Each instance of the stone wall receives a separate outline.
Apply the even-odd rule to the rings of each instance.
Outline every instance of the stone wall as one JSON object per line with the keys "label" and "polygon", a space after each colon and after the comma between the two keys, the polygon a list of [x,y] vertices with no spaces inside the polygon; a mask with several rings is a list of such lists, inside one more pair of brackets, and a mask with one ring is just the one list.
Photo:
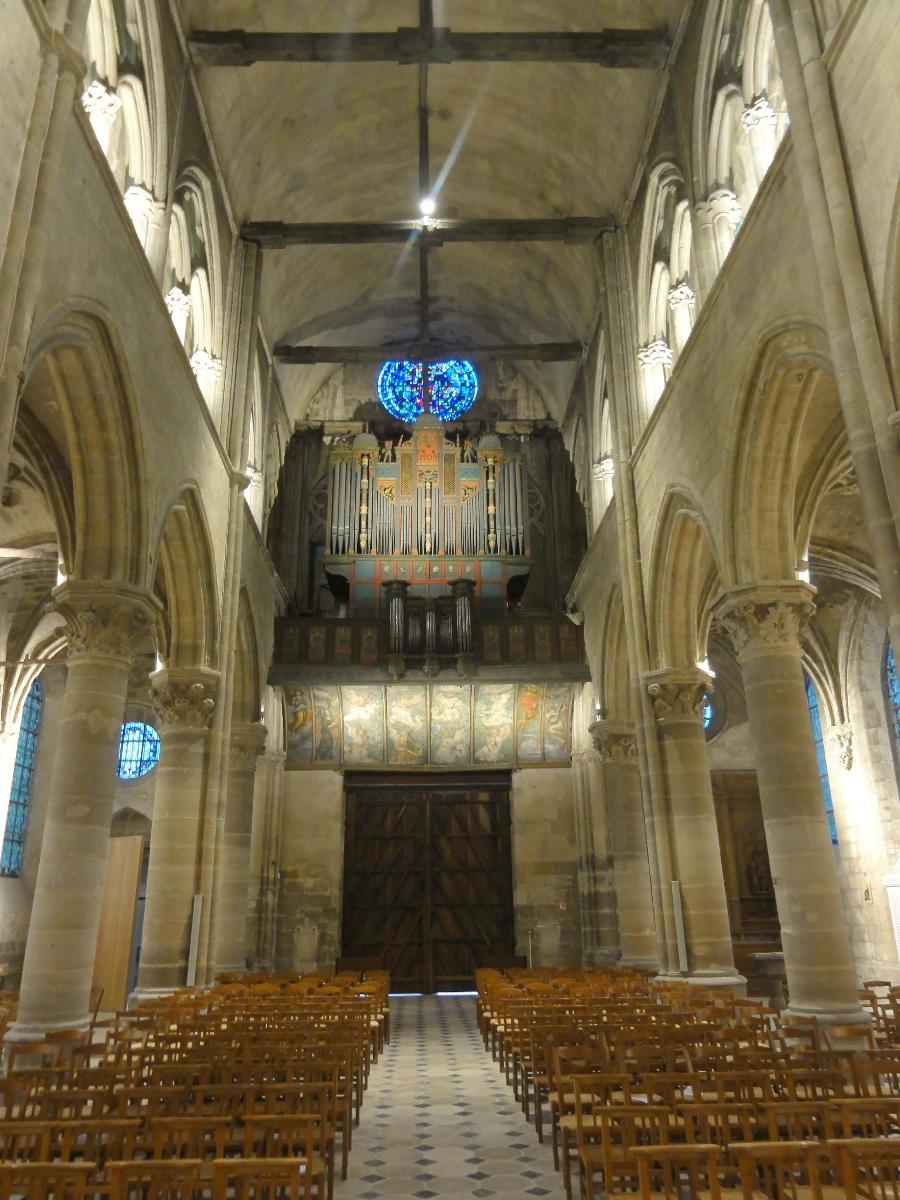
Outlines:
{"label": "stone wall", "polygon": [[313,961],[323,967],[332,965],[339,954],[342,893],[344,812],[342,774],[331,771],[285,772],[276,961],[278,970],[309,969]]}
{"label": "stone wall", "polygon": [[574,822],[572,769],[567,767],[523,769],[513,772],[511,800],[515,930],[517,953],[528,954],[529,944],[528,930],[533,930],[533,960],[535,965],[580,964],[580,921],[578,905],[578,854]]}

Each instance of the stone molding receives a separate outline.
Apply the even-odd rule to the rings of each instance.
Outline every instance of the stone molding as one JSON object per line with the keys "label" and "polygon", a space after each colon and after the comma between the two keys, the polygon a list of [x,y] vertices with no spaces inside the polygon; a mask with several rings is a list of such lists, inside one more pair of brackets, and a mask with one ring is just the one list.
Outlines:
{"label": "stone molding", "polygon": [[594,721],[588,728],[602,763],[613,762],[638,766],[638,748],[635,728],[630,722]]}
{"label": "stone molding", "polygon": [[266,726],[260,723],[234,723],[231,728],[229,748],[229,762],[231,769],[254,768],[258,758],[263,754],[268,733]]}
{"label": "stone molding", "polygon": [[50,608],[63,618],[68,650],[68,664],[79,661],[109,660],[130,668],[137,646],[145,639],[154,637],[160,606],[159,601],[149,593],[132,585],[72,580],[68,580],[51,593]]}
{"label": "stone molding", "polygon": [[712,677],[700,668],[684,668],[680,669],[665,669],[648,673],[645,677],[645,684],[653,702],[656,719],[658,723],[686,722],[701,722],[705,695],[713,691]]}
{"label": "stone molding", "polygon": [[804,581],[797,580],[737,586],[723,591],[713,604],[712,619],[729,639],[740,663],[761,654],[792,652],[800,656],[802,630],[815,613],[815,589]]}
{"label": "stone molding", "polygon": [[835,726],[830,733],[830,738],[836,748],[839,761],[844,770],[849,771],[853,768],[853,732],[850,722]]}
{"label": "stone molding", "polygon": [[287,756],[285,751],[281,750],[273,750],[263,752],[262,758],[266,765],[273,769],[284,768]]}
{"label": "stone molding", "polygon": [[155,672],[151,677],[151,701],[163,730],[180,730],[203,731],[208,728],[214,712],[220,680],[219,672],[203,668],[170,668]]}

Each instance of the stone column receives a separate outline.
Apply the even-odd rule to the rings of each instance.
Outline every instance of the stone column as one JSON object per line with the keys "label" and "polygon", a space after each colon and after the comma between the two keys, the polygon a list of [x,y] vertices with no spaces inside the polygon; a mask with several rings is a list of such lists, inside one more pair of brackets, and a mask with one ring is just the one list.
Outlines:
{"label": "stone column", "polygon": [[619,940],[612,875],[606,805],[600,774],[600,759],[594,749],[572,753],[574,815],[578,854],[578,869],[583,965],[587,967],[619,959]]}
{"label": "stone column", "polygon": [[59,723],[57,746],[23,969],[17,1019],[7,1035],[8,1040],[30,1040],[50,1030],[85,1027],[89,1021],[90,996],[116,779],[116,769],[129,673],[137,645],[152,634],[159,604],[148,594],[129,585],[68,581],[53,592],[56,609],[64,620],[68,644],[67,676]]}
{"label": "stone column", "polygon": [[[661,736],[668,797],[674,878],[680,882],[689,975],[695,982],[726,986],[746,983],[735,969],[715,811],[702,718],[704,696],[711,686],[710,675],[696,667],[651,672],[645,677]],[[671,888],[671,880],[661,880],[661,886]]]}
{"label": "stone column", "polygon": [[726,188],[718,188],[696,207],[697,225],[697,253],[704,279],[706,291],[711,287],[729,252],[743,215],[739,202],[733,192]]}
{"label": "stone column", "polygon": [[652,897],[647,834],[645,827],[636,732],[632,724],[610,721],[595,721],[590,729],[602,765],[620,942],[623,964],[649,968],[658,966],[657,939]]}
{"label": "stone column", "polygon": [[756,189],[760,185],[777,150],[777,130],[778,118],[765,95],[761,95],[751,104],[744,108],[741,114],[741,122],[748,135],[754,166]]}
{"label": "stone column", "polygon": [[730,637],[741,667],[753,741],[767,844],[778,909],[792,1013],[816,1015],[820,1020],[841,1023],[865,1020],[856,995],[857,981],[841,898],[841,890],[825,814],[802,670],[801,629],[814,611],[812,587],[798,580],[741,586],[727,590],[715,605],[714,618]]}
{"label": "stone column", "polygon": [[657,339],[638,349],[637,360],[642,372],[645,407],[645,415],[650,416],[664,389],[674,362],[674,357],[671,349],[665,340]]}
{"label": "stone column", "polygon": [[231,728],[227,798],[226,802],[222,867],[215,889],[214,900],[218,908],[214,924],[217,932],[215,959],[217,971],[244,971],[247,965],[247,920],[250,880],[250,844],[252,825],[254,786],[257,761],[265,746],[267,731],[263,724],[233,724]]}
{"label": "stone column", "polygon": [[152,699],[159,721],[161,748],[155,788],[146,897],[137,996],[164,994],[186,984],[193,900],[197,887],[197,862],[208,731],[219,683],[218,673],[207,669],[163,669],[152,676]]}
{"label": "stone column", "polygon": [[82,94],[81,101],[104,156],[108,154],[112,130],[122,106],[122,99],[101,81],[95,79]]}
{"label": "stone column", "polygon": [[675,352],[680,353],[689,337],[693,326],[696,298],[693,290],[686,278],[669,290],[667,297],[667,302],[673,316]]}

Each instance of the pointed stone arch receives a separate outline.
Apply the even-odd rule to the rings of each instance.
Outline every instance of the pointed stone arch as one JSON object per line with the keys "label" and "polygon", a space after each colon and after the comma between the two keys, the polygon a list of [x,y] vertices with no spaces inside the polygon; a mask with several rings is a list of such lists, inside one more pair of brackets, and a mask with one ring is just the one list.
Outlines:
{"label": "pointed stone arch", "polygon": [[207,520],[198,488],[192,484],[180,491],[168,508],[158,538],[156,587],[164,603],[165,627],[162,641],[166,666],[170,668],[206,668],[215,666],[217,661],[218,599],[213,553]]}
{"label": "pointed stone arch", "polygon": [[76,578],[125,582],[139,586],[146,585],[148,556],[146,475],[133,387],[113,325],[88,301],[78,300],[52,314],[34,336],[28,354],[18,420],[23,436],[41,441],[45,453],[63,460],[71,483],[71,509],[68,513],[64,493],[58,497],[61,547],[71,538],[71,549],[65,561],[69,574]]}
{"label": "pointed stone arch", "polygon": [[234,667],[234,685],[232,705],[232,721],[236,723],[257,723],[260,719],[261,697],[262,693],[258,641],[256,626],[247,592],[242,588],[239,600],[236,647]]}
{"label": "pointed stone arch", "polygon": [[648,608],[651,661],[655,668],[693,668],[706,657],[706,645],[710,621],[709,612],[713,598],[721,588],[722,574],[707,521],[698,503],[682,490],[673,490],[667,495],[661,514],[652,551]]}
{"label": "pointed stone arch", "polygon": [[825,333],[811,325],[794,325],[767,334],[751,360],[737,412],[729,458],[730,498],[725,525],[729,539],[725,554],[738,582],[794,578],[799,558],[797,490],[802,457],[801,432],[819,388],[834,388]]}

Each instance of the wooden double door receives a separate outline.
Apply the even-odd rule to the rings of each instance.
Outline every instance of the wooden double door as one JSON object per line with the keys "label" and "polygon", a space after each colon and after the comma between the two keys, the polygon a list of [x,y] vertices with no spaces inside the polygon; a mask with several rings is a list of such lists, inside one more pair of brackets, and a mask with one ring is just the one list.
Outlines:
{"label": "wooden double door", "polygon": [[342,955],[352,958],[380,958],[391,974],[391,990],[423,992],[464,989],[473,985],[475,968],[510,955],[514,944],[510,826],[509,775],[493,772],[489,777],[479,776],[347,776],[342,937]]}

